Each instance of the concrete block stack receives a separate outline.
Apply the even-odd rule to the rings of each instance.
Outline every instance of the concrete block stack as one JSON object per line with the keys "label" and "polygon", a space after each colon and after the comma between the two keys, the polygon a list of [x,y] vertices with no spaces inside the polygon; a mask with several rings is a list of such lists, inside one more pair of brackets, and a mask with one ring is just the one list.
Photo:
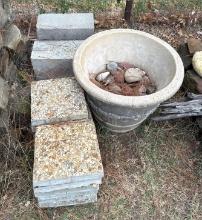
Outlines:
{"label": "concrete block stack", "polygon": [[97,202],[97,194],[104,174],[95,126],[88,110],[87,104],[82,90],[73,76],[72,62],[75,51],[85,38],[93,34],[94,30],[94,23],[93,14],[90,13],[84,14],[43,14],[38,17],[37,28],[38,39],[34,44],[31,58],[36,81],[32,82],[31,89],[31,119],[33,131],[35,131],[35,149],[34,160],[33,183],[34,193],[38,201],[40,207],[53,207],[75,205],[93,202]]}

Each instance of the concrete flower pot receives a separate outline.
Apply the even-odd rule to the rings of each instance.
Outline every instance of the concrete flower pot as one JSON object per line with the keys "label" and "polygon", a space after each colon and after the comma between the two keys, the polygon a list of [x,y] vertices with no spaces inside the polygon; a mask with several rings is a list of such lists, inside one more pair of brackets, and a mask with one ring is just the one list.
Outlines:
{"label": "concrete flower pot", "polygon": [[[181,59],[176,51],[172,47],[162,40],[147,33],[139,31],[127,29],[114,29],[101,32],[94,35],[85,40],[78,49],[74,57],[73,66],[76,79],[87,94],[87,100],[96,119],[107,128],[115,132],[126,132],[135,128],[143,122],[149,115],[155,111],[159,104],[165,101],[174,95],[179,89],[183,81],[184,73],[184,68]],[[109,61],[122,62],[129,62],[146,71],[154,81],[157,87],[157,91],[153,94],[142,96],[125,96],[114,94],[99,88],[89,80],[89,73],[97,73],[103,70]]]}

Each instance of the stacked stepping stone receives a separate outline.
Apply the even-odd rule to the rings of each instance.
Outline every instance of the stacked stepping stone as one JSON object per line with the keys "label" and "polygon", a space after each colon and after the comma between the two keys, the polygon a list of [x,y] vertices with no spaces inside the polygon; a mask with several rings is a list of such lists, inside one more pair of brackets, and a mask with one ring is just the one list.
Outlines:
{"label": "stacked stepping stone", "polygon": [[78,84],[73,76],[72,63],[73,57],[76,50],[83,40],[94,32],[94,22],[92,14],[45,14],[38,17],[37,28],[38,40],[34,44],[31,58],[35,75],[36,81],[32,82],[31,89],[31,118],[32,128],[35,133],[35,147],[34,162],[33,181],[34,193],[37,198],[40,207],[53,207],[74,205],[88,203],[97,201],[97,194],[104,174],[95,127],[94,123],[88,110],[83,91]]}

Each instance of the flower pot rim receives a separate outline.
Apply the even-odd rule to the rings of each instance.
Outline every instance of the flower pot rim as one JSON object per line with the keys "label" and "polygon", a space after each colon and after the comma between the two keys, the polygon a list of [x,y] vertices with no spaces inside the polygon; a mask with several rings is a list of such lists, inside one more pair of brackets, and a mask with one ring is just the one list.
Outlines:
{"label": "flower pot rim", "polygon": [[[179,55],[174,48],[164,41],[157,37],[145,32],[131,29],[112,29],[97,33],[86,39],[79,47],[74,55],[73,66],[75,77],[78,82],[81,86],[89,95],[94,97],[94,98],[106,103],[109,103],[120,106],[135,107],[144,107],[153,105],[157,105],[165,101],[170,98],[178,91],[182,84],[184,77],[184,67],[181,59]],[[158,43],[163,47],[168,50],[173,57],[175,65],[176,71],[174,76],[170,83],[166,86],[160,90],[154,93],[149,95],[139,96],[128,96],[118,95],[107,91],[100,88],[91,82],[87,74],[80,74],[85,72],[81,64],[82,55],[86,48],[94,41],[105,36],[115,34],[127,34],[133,34],[140,35],[144,37],[149,38]]]}

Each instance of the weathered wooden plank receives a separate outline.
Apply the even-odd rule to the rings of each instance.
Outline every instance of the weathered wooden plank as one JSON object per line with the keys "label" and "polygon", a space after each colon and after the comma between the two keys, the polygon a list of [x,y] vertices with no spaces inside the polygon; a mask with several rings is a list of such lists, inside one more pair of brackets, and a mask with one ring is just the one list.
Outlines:
{"label": "weathered wooden plank", "polygon": [[187,96],[187,101],[176,102],[170,103],[164,103],[160,106],[161,110],[160,115],[158,116],[153,117],[152,120],[156,121],[160,121],[174,119],[186,117],[199,116],[201,116],[202,114],[202,95],[192,94],[194,93],[188,93]]}
{"label": "weathered wooden plank", "polygon": [[193,113],[177,114],[172,114],[164,116],[161,116],[153,117],[152,120],[157,121],[163,121],[167,120],[176,119],[187,117],[198,116],[202,116],[202,112],[198,113]]}

